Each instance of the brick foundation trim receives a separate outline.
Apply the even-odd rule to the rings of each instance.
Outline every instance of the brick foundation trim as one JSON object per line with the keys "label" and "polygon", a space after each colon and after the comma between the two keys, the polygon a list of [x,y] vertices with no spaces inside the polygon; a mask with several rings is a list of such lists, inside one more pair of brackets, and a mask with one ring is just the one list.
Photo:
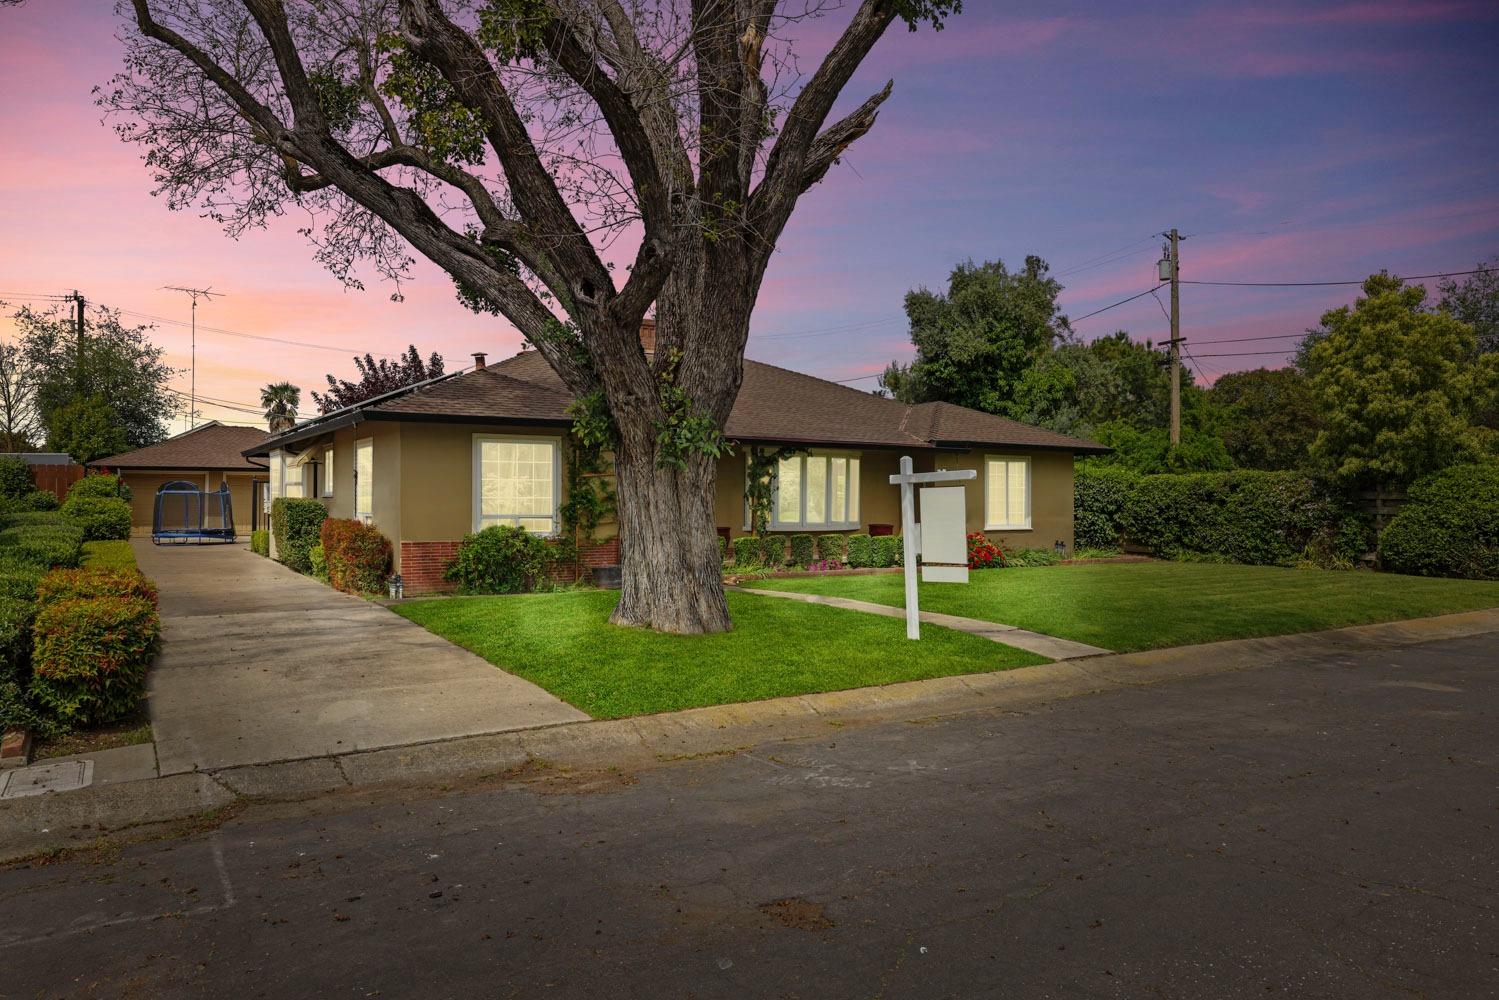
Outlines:
{"label": "brick foundation trim", "polygon": [[[432,541],[418,542],[402,541],[400,547],[400,570],[406,595],[415,595],[453,591],[455,585],[444,579],[445,570],[457,556],[460,545],[459,541]],[[552,571],[554,581],[561,584],[570,584],[585,578],[594,566],[617,565],[620,559],[619,540],[615,538],[589,546],[580,547],[578,561],[558,564]]]}
{"label": "brick foundation trim", "polygon": [[405,594],[421,594],[452,591],[455,586],[444,578],[445,569],[457,557],[460,541],[407,542],[403,541],[400,546],[400,568]]}

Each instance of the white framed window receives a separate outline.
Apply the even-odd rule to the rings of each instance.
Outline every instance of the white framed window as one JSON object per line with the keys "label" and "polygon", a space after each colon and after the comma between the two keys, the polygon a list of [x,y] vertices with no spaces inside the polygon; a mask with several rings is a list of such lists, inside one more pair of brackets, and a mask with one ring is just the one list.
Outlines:
{"label": "white framed window", "polygon": [[321,478],[321,495],[325,498],[330,498],[334,496],[334,448],[330,445],[324,449],[322,461]]}
{"label": "white framed window", "polygon": [[481,435],[474,435],[473,458],[473,523],[475,532],[496,524],[516,525],[536,534],[548,535],[557,533],[561,486],[560,479],[561,439],[554,437]]}
{"label": "white framed window", "polygon": [[373,438],[364,438],[355,441],[354,450],[353,489],[353,515],[355,519],[369,521],[373,519]]}
{"label": "white framed window", "polygon": [[1029,530],[1031,526],[1031,461],[1027,456],[985,456],[984,480],[985,530]]}
{"label": "white framed window", "polygon": [[859,495],[860,459],[852,454],[813,453],[794,456],[780,460],[775,471],[770,527],[776,530],[844,530],[858,527],[860,522]]}
{"label": "white framed window", "polygon": [[305,470],[304,466],[293,459],[282,458],[285,468],[283,474],[283,496],[299,498],[305,496],[303,485]]}

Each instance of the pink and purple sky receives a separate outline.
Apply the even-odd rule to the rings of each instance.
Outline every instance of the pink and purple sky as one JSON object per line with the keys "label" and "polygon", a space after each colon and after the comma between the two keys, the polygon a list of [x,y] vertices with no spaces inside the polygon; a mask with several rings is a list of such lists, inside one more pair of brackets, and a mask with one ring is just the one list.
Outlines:
{"label": "pink and purple sky", "polygon": [[[831,378],[863,376],[911,353],[900,302],[908,287],[941,286],[955,261],[1042,255],[1064,282],[1063,308],[1076,317],[1153,285],[1159,232],[1174,225],[1184,233],[1183,278],[1202,280],[1293,281],[1353,279],[1383,267],[1405,275],[1464,269],[1499,256],[1499,9],[1494,0],[1232,3],[1049,4],[1045,7],[972,1],[943,33],[891,31],[856,77],[847,99],[858,100],[892,77],[896,88],[874,131],[802,203],[780,246],[755,314],[749,356]],[[253,404],[265,382],[289,380],[308,390],[322,387],[324,372],[351,375],[354,352],[395,352],[411,341],[461,367],[475,350],[506,357],[521,345],[509,323],[464,311],[442,273],[421,265],[399,304],[374,280],[365,292],[346,291],[314,262],[294,217],[233,242],[211,221],[165,208],[137,155],[100,122],[89,92],[121,65],[115,17],[104,0],[35,0],[0,14],[0,294],[14,304],[30,294],[81,290],[91,301],[185,322],[188,300],[162,285],[211,286],[226,296],[200,307],[200,325],[334,346],[337,350],[278,346],[199,330],[197,391],[216,400]],[[1284,355],[1222,355],[1294,348],[1294,340],[1245,340],[1300,332],[1354,289],[1230,289],[1186,285],[1182,329],[1203,376],[1284,361]],[[1149,296],[1077,325],[1089,337],[1125,329],[1141,340],[1166,335],[1162,308]],[[175,366],[187,367],[189,335],[183,326],[160,324],[154,334]],[[250,414],[204,402],[201,417],[254,423]]]}

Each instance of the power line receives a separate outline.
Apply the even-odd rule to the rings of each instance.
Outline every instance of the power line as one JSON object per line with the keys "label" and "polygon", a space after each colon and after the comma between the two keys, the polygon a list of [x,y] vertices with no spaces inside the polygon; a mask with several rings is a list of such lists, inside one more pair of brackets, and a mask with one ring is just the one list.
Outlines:
{"label": "power line", "polygon": [[[344,354],[352,353],[357,355],[369,353],[377,357],[391,358],[396,356],[387,353],[363,351],[353,347],[344,347],[247,333],[221,328],[205,326],[200,328],[207,332],[245,339],[275,343],[291,346],[332,351]],[[191,325],[187,322],[127,309],[118,309],[120,313],[151,321],[186,327]]]}
{"label": "power line", "polygon": [[863,322],[836,327],[821,328],[803,332],[754,335],[752,339],[761,340],[772,340],[833,335],[902,322],[897,317],[880,320]]}
{"label": "power line", "polygon": [[1154,293],[1158,285],[1124,299],[1118,301],[1074,319],[1069,319],[1069,323],[1077,323],[1122,305]]}
{"label": "power line", "polygon": [[[1353,280],[1294,282],[1248,282],[1184,280],[1184,284],[1230,287],[1315,287],[1364,285],[1368,278]],[[1437,278],[1461,276],[1492,272],[1494,268],[1480,268],[1466,271],[1448,271],[1422,275],[1414,275],[1398,278],[1402,282]]]}
{"label": "power line", "polygon": [[1284,356],[1292,352],[1292,348],[1283,350],[1271,351],[1236,352],[1218,353],[1212,353],[1201,355],[1201,357],[1215,358],[1228,357],[1261,356]]}

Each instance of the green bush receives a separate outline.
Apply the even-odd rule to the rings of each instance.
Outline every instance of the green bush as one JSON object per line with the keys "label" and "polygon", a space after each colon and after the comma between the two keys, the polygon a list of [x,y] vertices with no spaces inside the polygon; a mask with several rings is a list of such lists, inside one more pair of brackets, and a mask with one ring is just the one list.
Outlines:
{"label": "green bush", "polygon": [[790,560],[792,565],[798,568],[804,568],[812,563],[815,559],[815,542],[813,536],[807,533],[797,533],[791,535],[789,540],[790,548]]}
{"label": "green bush", "polygon": [[460,545],[458,555],[445,574],[447,579],[457,582],[464,592],[502,594],[530,591],[545,584],[547,572],[556,558],[556,550],[542,538],[516,526],[496,525],[465,536]]}
{"label": "green bush", "polygon": [[39,608],[33,628],[31,693],[37,703],[61,722],[73,726],[109,723],[136,709],[143,693],[146,671],[158,648],[160,625],[156,609],[148,600],[124,597],[99,597],[58,601]]}
{"label": "green bush", "polygon": [[758,565],[761,559],[760,539],[752,535],[742,535],[733,539],[734,562],[735,566],[744,567]]}
{"label": "green bush", "polygon": [[324,547],[320,544],[312,547],[308,552],[309,560],[310,574],[317,579],[324,582],[329,582],[328,567]]}
{"label": "green bush", "polygon": [[817,543],[819,558],[823,560],[837,560],[841,563],[848,563],[848,542],[846,536],[839,534],[825,534],[818,537]]}
{"label": "green bush", "polygon": [[37,612],[37,606],[34,598],[6,596],[0,596],[0,682],[13,681],[25,686],[29,681],[33,623]]}
{"label": "green bush", "polygon": [[358,520],[329,519],[322,522],[320,535],[323,558],[328,581],[335,588],[352,593],[374,593],[384,590],[392,566],[393,552],[391,542],[375,527]]}
{"label": "green bush", "polygon": [[1185,554],[1217,556],[1236,563],[1290,566],[1309,561],[1328,567],[1349,567],[1366,551],[1369,541],[1369,524],[1346,499],[1303,473],[1239,470],[1231,472],[1137,476],[1119,469],[1079,468],[1074,492],[1075,540],[1079,548],[1113,548],[1124,538],[1168,559]]}
{"label": "green bush", "polygon": [[84,542],[81,564],[84,568],[129,569],[137,568],[137,562],[130,542],[122,540]]}
{"label": "green bush", "polygon": [[1409,491],[1407,501],[1379,539],[1378,552],[1381,567],[1399,573],[1491,580],[1499,579],[1499,464],[1474,465],[1455,466],[1418,481]]}
{"label": "green bush", "polygon": [[34,490],[28,463],[24,459],[17,457],[0,457],[0,499],[14,500]]}
{"label": "green bush", "polygon": [[250,548],[253,553],[263,556],[269,557],[270,533],[268,529],[258,529],[251,532],[250,539]]}
{"label": "green bush", "polygon": [[68,500],[85,497],[120,499],[129,502],[132,498],[132,493],[129,487],[115,475],[94,473],[88,475],[72,484],[68,491]]}
{"label": "green bush", "polygon": [[274,536],[277,556],[282,563],[299,572],[307,574],[310,570],[309,550],[320,541],[320,526],[327,517],[327,508],[316,499],[279,497],[272,501],[271,518],[271,530]]}
{"label": "green bush", "polygon": [[131,506],[127,501],[114,497],[103,497],[84,494],[75,496],[71,494],[62,507],[62,514],[80,526],[84,533],[84,541],[109,540],[123,540],[130,538],[132,515]]}
{"label": "green bush", "polygon": [[784,568],[786,562],[786,536],[767,534],[760,537],[760,560],[767,568],[776,569]]}
{"label": "green bush", "polygon": [[1052,566],[1058,564],[1062,559],[1052,548],[1026,548],[1017,550],[1006,550],[1004,557],[1006,567],[1023,567]]}
{"label": "green bush", "polygon": [[717,537],[720,559],[720,563],[724,562],[727,556],[728,544],[728,538],[720,533]]}
{"label": "green bush", "polygon": [[118,597],[144,600],[154,606],[158,604],[158,594],[155,585],[137,569],[80,568],[76,569],[55,569],[45,575],[39,582],[35,597],[38,603],[44,606],[58,601],[104,597]]}
{"label": "green bush", "polygon": [[886,567],[903,565],[903,545],[901,537],[896,535],[876,536],[871,538],[871,565],[877,567]]}
{"label": "green bush", "polygon": [[1113,548],[1118,546],[1124,530],[1122,521],[1125,508],[1141,477],[1122,466],[1092,466],[1084,464],[1077,467],[1074,479],[1074,539],[1076,548]]}
{"label": "green bush", "polygon": [[847,566],[861,568],[873,566],[872,539],[870,535],[857,533],[847,536]]}
{"label": "green bush", "polygon": [[[44,569],[59,567],[78,567],[82,557],[83,529],[71,523],[20,523],[0,531],[0,562],[23,562]],[[32,515],[60,518],[58,514]]]}
{"label": "green bush", "polygon": [[17,561],[10,563],[0,563],[0,599],[10,599],[32,601],[36,599],[37,588],[47,570],[32,563],[24,561]]}
{"label": "green bush", "polygon": [[14,499],[14,509],[18,511],[37,512],[54,511],[59,509],[60,504],[57,498],[52,492],[44,490],[31,490]]}

